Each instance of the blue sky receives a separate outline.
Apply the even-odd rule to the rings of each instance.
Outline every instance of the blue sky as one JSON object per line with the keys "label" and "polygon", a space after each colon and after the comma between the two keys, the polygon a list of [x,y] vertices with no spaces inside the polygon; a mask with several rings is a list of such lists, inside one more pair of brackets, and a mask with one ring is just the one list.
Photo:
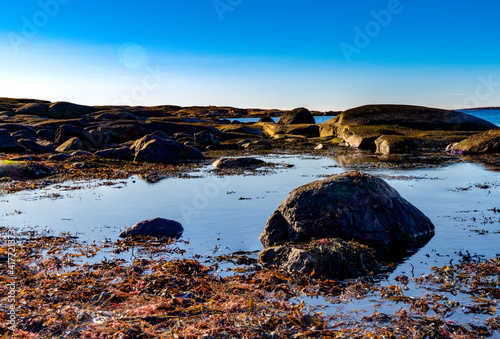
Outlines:
{"label": "blue sky", "polygon": [[62,100],[88,104],[176,105],[227,105],[240,107],[291,108],[300,106],[322,110],[339,110],[371,103],[401,103],[450,108],[477,106],[500,106],[500,28],[498,24],[499,2],[491,0],[476,2],[469,1],[391,0],[356,1],[352,0],[283,1],[243,0],[160,0],[131,1],[57,0],[25,1],[3,1],[0,17],[0,96],[40,98],[53,101]]}

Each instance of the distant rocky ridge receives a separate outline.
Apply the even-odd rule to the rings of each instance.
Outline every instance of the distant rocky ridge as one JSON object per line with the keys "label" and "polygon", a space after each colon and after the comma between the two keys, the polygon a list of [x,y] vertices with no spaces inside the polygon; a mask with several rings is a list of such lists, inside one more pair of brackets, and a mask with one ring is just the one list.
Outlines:
{"label": "distant rocky ridge", "polygon": [[[185,107],[165,105],[151,107],[107,106],[89,106],[66,102],[50,102],[45,100],[0,98],[0,152],[22,154],[52,154],[51,160],[69,158],[58,154],[63,153],[85,152],[101,158],[141,162],[172,163],[205,159],[202,152],[215,150],[265,151],[279,147],[284,148],[309,147],[318,151],[328,149],[329,145],[334,144],[354,147],[382,154],[411,153],[426,150],[430,151],[443,150],[450,144],[459,142],[469,137],[497,127],[491,123],[461,112],[406,105],[368,105],[351,109],[322,124],[315,124],[314,115],[323,114],[333,114],[334,112],[311,112],[305,108],[298,108],[290,111],[263,109],[243,109],[230,107],[200,106]],[[228,119],[258,117],[260,122],[241,122]],[[277,124],[268,118],[281,117]],[[495,147],[489,147],[487,152],[497,152]],[[320,143],[322,147],[315,148]]]}

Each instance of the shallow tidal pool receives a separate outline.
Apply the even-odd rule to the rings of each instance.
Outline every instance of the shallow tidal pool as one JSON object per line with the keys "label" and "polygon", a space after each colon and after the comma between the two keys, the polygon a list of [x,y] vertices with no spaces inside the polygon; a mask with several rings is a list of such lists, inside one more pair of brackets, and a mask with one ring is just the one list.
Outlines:
{"label": "shallow tidal pool", "polygon": [[[195,174],[195,178],[168,178],[155,183],[149,183],[137,177],[115,182],[65,183],[38,190],[0,196],[1,211],[0,226],[22,230],[33,229],[39,232],[47,229],[53,236],[68,232],[83,241],[116,240],[120,231],[142,220],[158,217],[173,219],[182,223],[185,230],[179,247],[186,251],[184,257],[199,255],[214,256],[242,251],[257,251],[263,249],[258,238],[270,216],[284,198],[296,187],[335,174],[351,170],[350,166],[374,159],[354,159],[290,155],[276,155],[259,158],[282,165],[237,175],[221,175],[208,166]],[[436,226],[436,234],[430,241],[416,252],[401,260],[389,272],[386,278],[388,282],[401,275],[417,277],[431,273],[431,266],[441,266],[468,258],[493,258],[500,255],[500,173],[472,163],[453,162],[443,165],[412,169],[392,169],[385,167],[368,166],[364,171],[382,177],[406,199],[426,214]],[[329,304],[326,310],[330,312],[364,310],[371,313],[374,309],[396,312],[400,306],[387,302],[383,305],[370,299],[355,300],[345,296],[344,302]],[[308,305],[316,306],[325,304],[326,300],[305,298]],[[416,288],[410,292],[417,295],[427,292]],[[103,258],[98,256],[94,259],[99,261]],[[288,168],[285,164],[295,165]]]}

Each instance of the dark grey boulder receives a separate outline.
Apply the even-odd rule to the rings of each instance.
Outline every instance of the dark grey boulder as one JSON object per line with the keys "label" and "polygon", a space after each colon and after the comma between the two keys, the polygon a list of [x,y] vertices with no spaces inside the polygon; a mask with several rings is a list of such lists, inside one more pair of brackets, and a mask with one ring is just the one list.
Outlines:
{"label": "dark grey boulder", "polygon": [[78,137],[73,137],[62,144],[56,148],[57,153],[58,152],[68,152],[75,151],[84,150],[84,147],[82,143]]}
{"label": "dark grey boulder", "polygon": [[55,139],[56,134],[56,130],[48,129],[41,129],[37,131],[37,136],[40,138],[42,138],[48,141],[52,141],[52,143]]}
{"label": "dark grey boulder", "polygon": [[269,247],[263,250],[259,254],[259,262],[266,266],[277,267],[286,272],[291,273],[295,271],[310,275],[320,275],[326,277],[340,279],[350,278],[368,274],[369,273],[378,270],[380,266],[376,259],[372,249],[367,246],[353,242],[348,242],[338,239],[321,239],[319,240],[300,244],[294,243],[278,246]]}
{"label": "dark grey boulder", "polygon": [[55,154],[50,156],[48,159],[50,161],[64,161],[69,159],[73,157],[69,154],[65,153],[58,153],[60,154]]}
{"label": "dark grey boulder", "polygon": [[140,222],[129,228],[120,233],[118,236],[124,238],[130,236],[148,236],[159,237],[172,238],[179,237],[183,234],[184,229],[180,223],[176,221],[168,219],[160,218],[156,218],[152,219],[146,220]]}
{"label": "dark grey boulder", "polygon": [[466,139],[449,147],[448,150],[453,153],[462,154],[487,154],[500,153],[500,128],[496,128],[485,132],[473,135]]}
{"label": "dark grey boulder", "polygon": [[142,138],[134,142],[134,144],[130,147],[133,153],[134,161],[141,162],[164,163],[173,163],[181,161],[196,160],[204,159],[204,155],[197,149],[184,145],[173,140],[160,138],[154,135],[147,135]]}
{"label": "dark grey boulder", "polygon": [[41,140],[23,139],[20,139],[19,142],[21,144],[34,154],[39,154],[50,153],[54,151],[55,149],[54,145],[50,142]]}
{"label": "dark grey boulder", "polygon": [[7,177],[16,180],[24,180],[37,179],[44,178],[51,175],[55,172],[53,168],[43,165],[35,163],[28,161],[10,161],[8,162],[0,161],[0,178]]}
{"label": "dark grey boulder", "polygon": [[10,134],[13,138],[19,141],[21,139],[32,139],[34,138],[31,133],[25,130],[19,130],[21,131],[17,131]]}
{"label": "dark grey boulder", "polygon": [[262,166],[266,164],[266,162],[255,158],[247,157],[242,157],[238,158],[223,158],[218,160],[213,163],[213,166],[218,169],[226,168],[249,167],[253,167]]}
{"label": "dark grey boulder", "polygon": [[23,154],[27,152],[26,148],[19,143],[13,138],[10,135],[8,131],[4,129],[0,129],[0,152],[9,153],[18,153]]}
{"label": "dark grey boulder", "polygon": [[307,242],[313,239],[332,238],[338,238],[348,241],[354,241],[375,246],[411,247],[412,243],[432,237],[434,233],[434,225],[421,211],[400,196],[398,192],[386,183],[382,179],[358,172],[339,174],[323,180],[313,182],[297,188],[283,201],[269,219],[260,239],[265,247],[280,243],[292,241],[297,242]]}
{"label": "dark grey boulder", "polygon": [[212,145],[215,146],[219,146],[220,142],[217,137],[216,137],[210,132],[205,130],[194,134],[194,142],[195,142],[204,146],[208,146]]}
{"label": "dark grey boulder", "polygon": [[105,137],[105,142],[117,143],[121,143],[135,140],[139,139],[143,137],[149,133],[148,129],[138,124],[130,124],[125,123],[121,124],[112,124],[103,126],[96,129],[101,132]]}
{"label": "dark grey boulder", "polygon": [[81,127],[70,125],[65,124],[60,126],[57,130],[54,142],[56,145],[60,145],[73,138],[76,137],[80,140],[83,146],[87,149],[91,149],[93,146],[93,140],[91,135],[88,131]]}
{"label": "dark grey boulder", "polygon": [[130,147],[121,147],[119,148],[107,149],[95,152],[94,155],[104,158],[108,159],[123,160],[131,160],[132,158],[133,153]]}
{"label": "dark grey boulder", "polygon": [[315,124],[315,120],[313,115],[310,112],[310,111],[305,108],[297,108],[289,112],[287,112],[280,116],[280,118],[278,122],[278,124],[284,125],[297,124]]}
{"label": "dark grey boulder", "polygon": [[274,119],[273,119],[270,117],[262,117],[257,121],[260,122],[269,122],[274,123]]}

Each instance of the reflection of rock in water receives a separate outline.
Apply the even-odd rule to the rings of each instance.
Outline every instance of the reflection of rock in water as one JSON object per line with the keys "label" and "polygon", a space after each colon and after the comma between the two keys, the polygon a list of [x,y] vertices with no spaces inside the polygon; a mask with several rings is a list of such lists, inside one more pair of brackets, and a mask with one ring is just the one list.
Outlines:
{"label": "reflection of rock in water", "polygon": [[354,155],[343,155],[330,158],[340,166],[346,168],[353,168],[366,167],[364,168],[378,167],[381,165],[387,165],[392,167],[409,168],[417,168],[431,166],[444,166],[457,161],[457,159],[451,156],[445,155],[434,155],[430,154],[425,156],[397,155],[369,155],[358,154]]}

